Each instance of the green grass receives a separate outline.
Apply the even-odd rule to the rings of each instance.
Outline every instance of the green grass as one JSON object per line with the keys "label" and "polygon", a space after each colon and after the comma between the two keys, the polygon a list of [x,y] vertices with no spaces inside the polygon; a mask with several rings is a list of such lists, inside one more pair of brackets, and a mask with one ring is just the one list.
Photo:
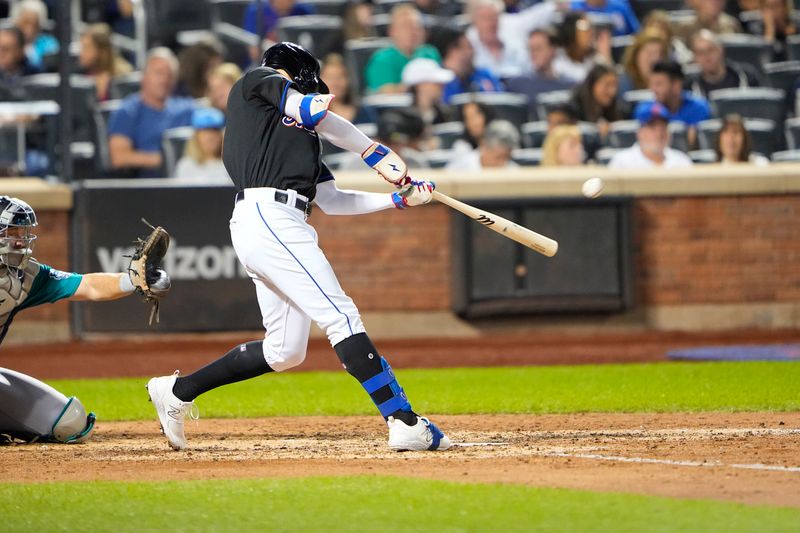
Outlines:
{"label": "green grass", "polygon": [[[499,413],[650,412],[707,411],[800,411],[800,363],[745,363],[671,363],[628,365],[404,370],[396,372],[417,411],[436,414]],[[375,410],[364,391],[344,372],[326,372],[272,374],[212,391],[197,400],[204,417],[251,417],[285,415],[343,415],[374,414]],[[68,395],[76,395],[103,420],[126,420],[149,419],[154,416],[144,388],[147,379],[52,381],[52,385]]]}
{"label": "green grass", "polygon": [[6,531],[90,530],[120,533],[128,531],[365,531],[388,532],[433,531],[440,533],[463,531],[510,532],[521,531],[692,531],[732,533],[738,531],[797,531],[800,526],[800,509],[742,505],[708,500],[682,500],[640,495],[596,493],[562,489],[545,489],[514,485],[468,484],[386,477],[357,477],[238,480],[146,483],[0,484],[0,508],[3,512],[3,526]]}

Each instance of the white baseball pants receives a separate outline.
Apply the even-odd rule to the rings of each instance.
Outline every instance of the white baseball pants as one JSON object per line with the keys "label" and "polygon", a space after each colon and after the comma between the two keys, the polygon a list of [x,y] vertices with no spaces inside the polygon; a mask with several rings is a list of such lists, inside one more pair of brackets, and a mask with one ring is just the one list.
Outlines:
{"label": "white baseball pants", "polygon": [[296,198],[308,199],[292,190],[285,191],[289,196],[287,204],[274,201],[274,188],[245,189],[244,199],[236,203],[230,223],[232,243],[239,259],[255,284],[257,297],[266,332],[263,347],[266,361],[273,370],[280,371],[299,365],[305,359],[311,321],[315,321],[326,333],[332,346],[352,335],[365,331],[357,308],[341,287],[330,264],[317,243],[317,232],[305,220],[305,214],[294,206]]}

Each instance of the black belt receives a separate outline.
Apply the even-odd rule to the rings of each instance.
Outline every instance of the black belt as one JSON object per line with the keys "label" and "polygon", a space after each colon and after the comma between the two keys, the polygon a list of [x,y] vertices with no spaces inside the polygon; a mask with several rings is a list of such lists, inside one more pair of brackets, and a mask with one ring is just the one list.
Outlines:
{"label": "black belt", "polygon": [[[308,216],[311,214],[312,204],[299,198],[295,198],[294,207]],[[289,205],[289,195],[287,192],[279,190],[275,190],[274,195],[274,201],[288,205]],[[237,203],[245,198],[245,191],[238,191],[235,200]]]}

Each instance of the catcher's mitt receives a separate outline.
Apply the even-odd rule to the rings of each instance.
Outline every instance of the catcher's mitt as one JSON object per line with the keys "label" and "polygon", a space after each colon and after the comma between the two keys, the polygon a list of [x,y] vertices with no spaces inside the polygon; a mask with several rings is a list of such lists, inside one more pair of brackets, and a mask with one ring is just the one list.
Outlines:
{"label": "catcher's mitt", "polygon": [[169,291],[171,284],[168,274],[161,268],[163,259],[169,247],[170,238],[168,233],[162,226],[154,227],[145,220],[141,220],[153,230],[144,240],[140,238],[135,241],[137,245],[128,268],[128,274],[136,292],[142,296],[145,302],[152,303],[152,307],[148,324],[159,321],[159,300]]}

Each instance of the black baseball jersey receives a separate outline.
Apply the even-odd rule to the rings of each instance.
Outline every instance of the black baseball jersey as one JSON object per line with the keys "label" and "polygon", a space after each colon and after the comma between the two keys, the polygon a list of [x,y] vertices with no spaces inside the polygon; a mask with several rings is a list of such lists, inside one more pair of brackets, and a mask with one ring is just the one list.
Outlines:
{"label": "black baseball jersey", "polygon": [[248,72],[233,85],[228,98],[226,131],[224,137],[223,162],[235,186],[240,190],[247,188],[272,187],[279,189],[293,189],[310,199],[314,197],[317,182],[332,179],[331,173],[321,160],[321,143],[315,130],[305,128],[293,119],[284,115],[283,111],[288,89],[294,84],[270,67],[258,67]]}

